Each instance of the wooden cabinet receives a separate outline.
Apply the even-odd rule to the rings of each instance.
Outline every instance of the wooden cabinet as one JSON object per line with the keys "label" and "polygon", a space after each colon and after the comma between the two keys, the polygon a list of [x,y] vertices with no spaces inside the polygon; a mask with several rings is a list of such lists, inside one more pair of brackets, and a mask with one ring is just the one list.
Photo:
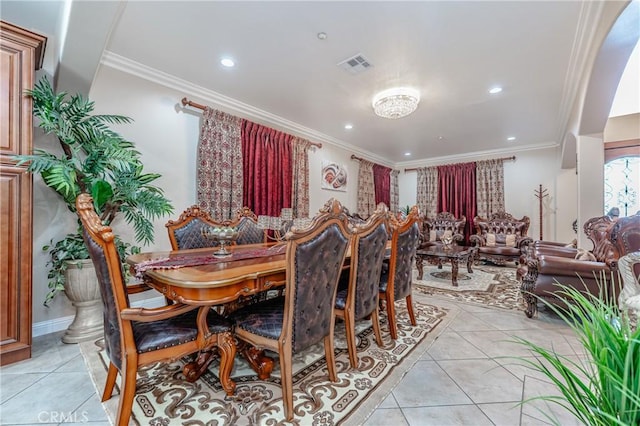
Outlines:
{"label": "wooden cabinet", "polygon": [[31,295],[32,277],[32,177],[23,166],[17,166],[10,156],[14,154],[27,154],[32,152],[32,102],[23,92],[33,87],[35,71],[42,63],[46,38],[0,20],[0,48],[1,62],[0,95],[1,99],[0,116],[0,271],[0,366],[31,357],[32,299]]}

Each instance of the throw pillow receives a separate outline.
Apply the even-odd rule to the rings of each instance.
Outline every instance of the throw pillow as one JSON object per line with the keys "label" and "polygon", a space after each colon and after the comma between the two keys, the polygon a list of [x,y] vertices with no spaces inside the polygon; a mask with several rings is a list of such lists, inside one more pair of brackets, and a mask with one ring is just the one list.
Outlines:
{"label": "throw pillow", "polygon": [[436,240],[436,231],[434,230],[430,230],[429,235],[429,241],[431,242],[435,242]]}
{"label": "throw pillow", "polygon": [[584,249],[578,249],[578,251],[575,257],[576,260],[589,261],[595,261],[597,260],[594,254]]}
{"label": "throw pillow", "polygon": [[486,246],[491,247],[495,247],[496,239],[496,238],[495,234],[486,234]]}
{"label": "throw pillow", "polygon": [[516,243],[516,235],[514,234],[507,234],[506,237],[505,242],[506,246],[511,247],[515,247]]}

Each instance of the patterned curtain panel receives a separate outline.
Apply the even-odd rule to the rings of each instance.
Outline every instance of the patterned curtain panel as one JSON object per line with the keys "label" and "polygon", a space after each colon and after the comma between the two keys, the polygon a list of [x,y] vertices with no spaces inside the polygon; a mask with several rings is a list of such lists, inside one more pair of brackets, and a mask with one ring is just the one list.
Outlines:
{"label": "patterned curtain panel", "polygon": [[417,169],[417,196],[416,200],[420,211],[426,218],[435,218],[438,212],[438,167],[425,167]]}
{"label": "patterned curtain panel", "polygon": [[481,217],[487,218],[493,213],[505,210],[504,193],[504,168],[502,159],[494,159],[492,160],[480,161],[476,162],[477,215]]}
{"label": "patterned curtain panel", "polygon": [[373,168],[374,164],[366,160],[359,160],[358,189],[358,195],[357,206],[358,214],[364,218],[368,218],[375,209],[375,189]]}
{"label": "patterned curtain panel", "polygon": [[389,205],[390,211],[394,214],[398,212],[400,207],[399,204],[399,189],[398,178],[400,171],[398,170],[392,170],[390,176],[390,207]]}
{"label": "patterned curtain panel", "polygon": [[293,166],[292,191],[292,201],[291,205],[293,209],[293,218],[309,217],[309,168],[308,151],[312,144],[308,140],[294,136],[291,141]]}
{"label": "patterned curtain panel", "polygon": [[473,162],[466,163],[438,166],[438,212],[449,212],[458,218],[462,215],[466,216],[467,220],[465,227],[465,240],[467,242],[473,228],[473,219],[476,215],[476,164]]}
{"label": "patterned curtain panel", "polygon": [[388,208],[390,204],[391,169],[374,163],[373,167],[374,181],[374,186],[375,204],[376,206],[382,201]]}
{"label": "patterned curtain panel", "polygon": [[242,119],[241,124],[241,132],[244,187],[243,203],[257,215],[280,216],[281,208],[291,208],[292,168],[291,135]]}
{"label": "patterned curtain panel", "polygon": [[243,180],[243,164],[241,148],[240,129],[241,121],[238,117],[207,107],[203,113],[197,157],[197,174],[196,178],[197,192],[197,202],[201,208],[209,212],[212,217],[219,220],[230,219],[235,212],[242,208]]}

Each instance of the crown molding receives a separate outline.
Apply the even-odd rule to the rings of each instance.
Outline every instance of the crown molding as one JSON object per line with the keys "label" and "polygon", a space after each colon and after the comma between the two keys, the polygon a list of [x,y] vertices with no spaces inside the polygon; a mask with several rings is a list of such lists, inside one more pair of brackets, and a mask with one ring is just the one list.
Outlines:
{"label": "crown molding", "polygon": [[486,151],[477,151],[470,153],[417,160],[409,162],[392,162],[378,155],[355,146],[276,115],[244,103],[219,93],[131,60],[115,53],[105,50],[101,62],[104,65],[188,95],[202,100],[207,104],[255,121],[318,142],[327,143],[362,157],[367,160],[395,169],[453,162],[468,161],[479,157],[488,156],[510,154],[517,152],[558,147],[557,143],[552,142],[507,149],[501,149]]}
{"label": "crown molding", "polygon": [[225,111],[290,133],[317,142],[327,143],[385,165],[393,164],[387,160],[373,153],[294,122],[219,93],[142,64],[107,50],[105,50],[101,60],[101,64],[180,92],[187,93],[189,97],[195,97],[207,104]]}
{"label": "crown molding", "polygon": [[395,167],[400,169],[409,168],[425,167],[429,166],[464,162],[475,161],[483,157],[488,157],[492,158],[513,155],[522,152],[546,149],[557,149],[560,145],[555,142],[545,142],[547,143],[525,145],[517,148],[500,149],[481,151],[456,155],[444,156],[431,158],[427,160],[416,160],[396,163]]}

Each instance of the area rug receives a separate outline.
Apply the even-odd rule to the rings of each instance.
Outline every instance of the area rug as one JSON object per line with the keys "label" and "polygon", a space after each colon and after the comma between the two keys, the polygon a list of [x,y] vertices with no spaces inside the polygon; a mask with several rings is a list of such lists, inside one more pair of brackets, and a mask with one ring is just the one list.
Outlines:
{"label": "area rug", "polygon": [[[182,368],[187,359],[171,363],[159,363],[139,371],[131,425],[289,425],[361,425],[427,349],[437,336],[436,327],[441,331],[452,318],[452,310],[427,304],[417,294],[414,303],[417,314],[417,327],[411,327],[404,303],[398,303],[398,340],[390,340],[385,316],[380,317],[385,348],[378,347],[369,320],[358,325],[358,343],[359,369],[352,369],[349,364],[343,322],[337,322],[335,330],[335,357],[339,382],[333,383],[328,380],[323,346],[319,344],[302,353],[294,355],[294,422],[284,420],[279,368],[277,354],[267,353],[276,359],[271,379],[261,381],[240,355],[236,357],[231,377],[237,384],[235,395],[228,397],[222,389],[217,378],[218,365],[214,362],[203,376],[194,383],[185,382]],[[102,394],[108,363],[107,355],[96,342],[84,342],[80,347],[98,394]],[[113,397],[102,405],[113,425],[119,397],[116,390]]]}
{"label": "area rug", "polygon": [[423,280],[417,280],[417,270],[414,270],[414,289],[422,294],[441,297],[454,300],[459,302],[479,304],[506,309],[517,310],[524,310],[525,305],[520,290],[520,284],[516,278],[516,267],[508,265],[504,266],[498,266],[487,264],[473,265],[471,274],[467,271],[466,265],[460,266],[457,280],[459,286],[453,287],[451,279],[451,266],[444,264],[440,270],[436,266],[424,264]]}

